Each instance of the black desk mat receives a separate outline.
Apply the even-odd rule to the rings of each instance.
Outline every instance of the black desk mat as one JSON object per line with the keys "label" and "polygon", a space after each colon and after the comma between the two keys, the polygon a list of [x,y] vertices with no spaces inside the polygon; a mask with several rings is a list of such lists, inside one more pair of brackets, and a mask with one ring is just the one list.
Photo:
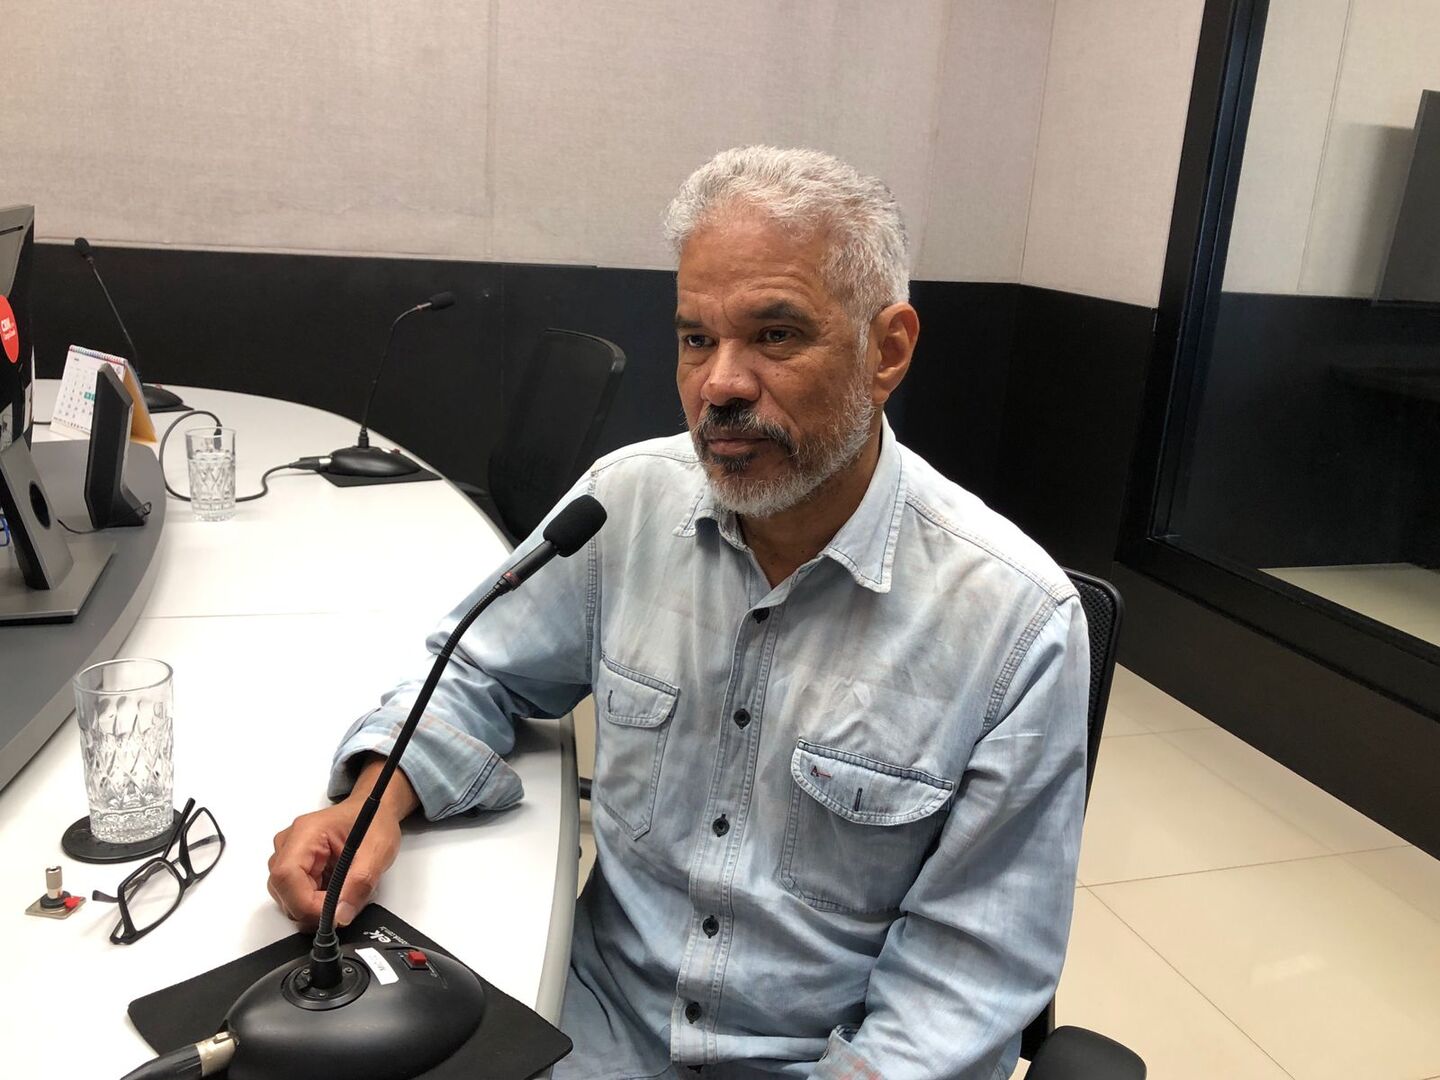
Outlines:
{"label": "black desk mat", "polygon": [[[136,1028],[158,1054],[207,1038],[218,1031],[231,1004],[244,990],[269,971],[308,953],[312,936],[297,933],[204,974],[132,1001],[127,1012]],[[415,1080],[528,1080],[568,1054],[573,1047],[570,1039],[527,1007],[485,982],[487,1009],[478,1030],[457,1054]],[[382,934],[397,943],[448,953],[444,948],[381,906],[371,904],[352,923],[338,932],[342,944],[360,944],[367,934]]]}
{"label": "black desk mat", "polygon": [[319,469],[319,474],[336,487],[345,487],[408,483],[438,480],[439,476],[433,472],[421,468],[416,472],[395,476],[372,477],[334,474]]}

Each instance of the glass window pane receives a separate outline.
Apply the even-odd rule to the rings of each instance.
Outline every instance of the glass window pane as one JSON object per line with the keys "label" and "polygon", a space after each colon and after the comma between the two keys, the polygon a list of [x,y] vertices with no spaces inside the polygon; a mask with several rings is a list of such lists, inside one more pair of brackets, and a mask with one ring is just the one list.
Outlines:
{"label": "glass window pane", "polygon": [[1421,654],[1440,645],[1440,194],[1440,5],[1352,5],[1346,0],[1271,0],[1226,248],[1222,290],[1210,298],[1178,459],[1171,501],[1160,509],[1161,529],[1171,543],[1283,590],[1296,590],[1385,625]]}

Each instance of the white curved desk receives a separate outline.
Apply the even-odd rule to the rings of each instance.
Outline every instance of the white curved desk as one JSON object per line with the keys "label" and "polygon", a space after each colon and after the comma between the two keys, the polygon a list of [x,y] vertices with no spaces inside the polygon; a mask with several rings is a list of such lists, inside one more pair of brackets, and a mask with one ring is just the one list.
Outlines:
{"label": "white curved desk", "polygon": [[[70,892],[111,891],[135,864],[82,865],[61,854],[60,832],[86,810],[77,732],[69,719],[0,795],[0,856],[5,870],[0,925],[11,961],[0,976],[0,1072],[8,1076],[120,1076],[150,1054],[124,1013],[129,1000],[219,965],[293,932],[264,889],[273,835],[299,813],[321,807],[331,753],[346,727],[398,679],[429,664],[423,638],[440,618],[501,561],[506,544],[470,501],[444,481],[341,489],[308,472],[272,475],[268,497],[242,505],[227,523],[198,523],[185,504],[171,499],[152,596],[119,655],[159,657],[175,667],[175,796],[178,805],[191,796],[211,808],[227,837],[226,856],[162,927],[130,947],[109,944],[116,909],[90,901],[66,921],[27,917],[22,910],[43,892],[45,866],[62,863]],[[568,961],[578,850],[573,731],[568,719],[527,725],[512,761],[526,788],[526,800],[513,811],[411,830],[376,899],[466,961],[498,988],[558,1020]],[[230,392],[180,388],[189,406],[214,410],[236,432],[239,494],[256,491],[264,468],[352,443],[357,425],[310,407]],[[171,486],[187,491],[183,442],[178,431],[165,451]],[[57,383],[37,383],[37,416],[49,417]],[[162,434],[172,418],[156,416]],[[37,427],[36,440],[55,437]]]}

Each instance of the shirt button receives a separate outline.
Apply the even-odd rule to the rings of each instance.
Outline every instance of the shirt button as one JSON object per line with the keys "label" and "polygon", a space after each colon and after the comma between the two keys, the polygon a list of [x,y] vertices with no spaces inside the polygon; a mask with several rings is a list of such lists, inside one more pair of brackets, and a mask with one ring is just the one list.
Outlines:
{"label": "shirt button", "polygon": [[713,937],[718,933],[719,927],[719,922],[713,915],[707,917],[702,924],[702,928],[707,937]]}
{"label": "shirt button", "polygon": [[728,833],[730,826],[726,816],[723,814],[712,822],[712,830],[716,836],[723,836]]}
{"label": "shirt button", "polygon": [[763,623],[768,619],[770,612],[770,608],[761,608],[752,613],[753,620],[757,623]]}
{"label": "shirt button", "polygon": [[733,715],[733,720],[739,728],[745,728],[751,722],[751,716],[747,709],[739,708]]}
{"label": "shirt button", "polygon": [[691,1001],[687,1004],[685,1010],[685,1016],[688,1021],[693,1024],[699,1020],[702,1014],[701,1006],[696,1002]]}

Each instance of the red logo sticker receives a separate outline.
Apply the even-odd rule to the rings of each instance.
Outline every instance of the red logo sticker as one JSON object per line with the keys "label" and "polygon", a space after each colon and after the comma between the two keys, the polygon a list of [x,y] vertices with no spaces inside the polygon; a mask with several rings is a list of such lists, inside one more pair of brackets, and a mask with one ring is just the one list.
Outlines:
{"label": "red logo sticker", "polygon": [[13,309],[5,296],[0,293],[0,342],[9,361],[13,364],[18,363],[20,353],[19,334]]}

